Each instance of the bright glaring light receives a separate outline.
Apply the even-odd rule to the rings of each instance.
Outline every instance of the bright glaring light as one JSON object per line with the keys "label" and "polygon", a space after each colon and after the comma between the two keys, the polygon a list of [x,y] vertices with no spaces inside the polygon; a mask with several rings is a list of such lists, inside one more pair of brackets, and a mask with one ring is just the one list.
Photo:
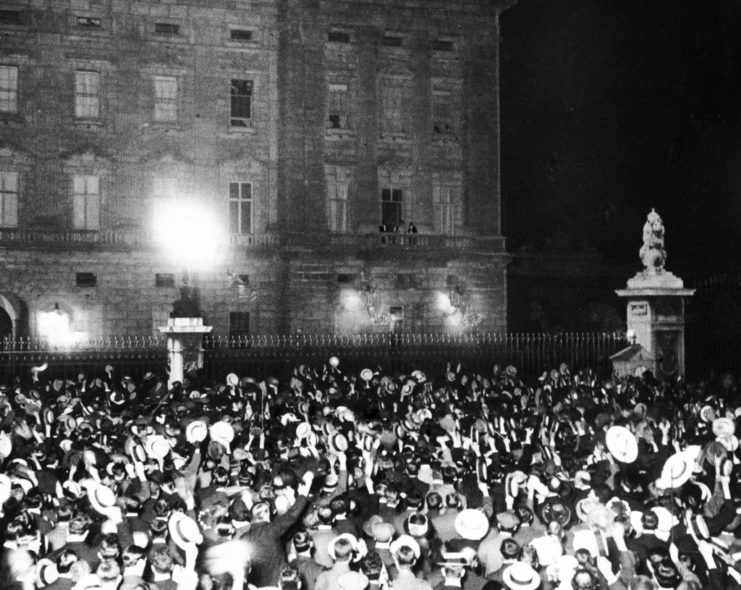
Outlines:
{"label": "bright glaring light", "polygon": [[58,347],[70,346],[82,343],[87,339],[87,334],[83,332],[76,332],[71,330],[70,325],[69,314],[55,310],[50,312],[43,312],[38,315],[38,329],[39,335],[46,339],[50,345]]}
{"label": "bright glaring light", "polygon": [[342,299],[344,308],[351,311],[355,311],[360,309],[362,304],[360,297],[356,292],[352,291],[345,291],[342,295]]}
{"label": "bright glaring light", "polygon": [[439,310],[446,314],[451,314],[456,310],[451,304],[449,296],[446,294],[438,291],[437,296],[437,305]]}
{"label": "bright glaring light", "polygon": [[219,242],[223,232],[213,215],[206,209],[195,204],[178,202],[162,206],[157,213],[155,219],[155,232],[162,246],[173,260],[189,269],[203,268],[213,264]]}

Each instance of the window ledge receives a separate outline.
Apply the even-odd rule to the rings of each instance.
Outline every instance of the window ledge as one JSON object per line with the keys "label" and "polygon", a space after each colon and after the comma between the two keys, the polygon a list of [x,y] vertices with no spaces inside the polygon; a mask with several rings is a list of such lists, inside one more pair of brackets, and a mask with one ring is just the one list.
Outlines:
{"label": "window ledge", "polygon": [[228,134],[240,135],[245,134],[255,134],[257,129],[251,124],[245,127],[239,126],[233,126],[229,125],[227,130]]}
{"label": "window ledge", "polygon": [[94,118],[96,119],[88,118],[74,118],[74,125],[80,127],[85,126],[89,128],[94,127],[103,127],[105,124],[105,120],[101,118]]}
{"label": "window ledge", "polygon": [[356,131],[352,129],[342,128],[326,128],[326,136],[329,138],[350,138],[356,136]]}
{"label": "window ledge", "polygon": [[183,129],[182,124],[175,122],[170,123],[164,122],[154,122],[150,125],[152,129],[159,130],[167,132],[172,131],[182,131]]}
{"label": "window ledge", "polygon": [[459,143],[459,137],[454,134],[439,134],[435,133],[437,134],[433,134],[433,142],[440,144],[455,144]]}
{"label": "window ledge", "polygon": [[391,141],[396,141],[405,142],[412,141],[408,133],[380,133],[380,140]]}

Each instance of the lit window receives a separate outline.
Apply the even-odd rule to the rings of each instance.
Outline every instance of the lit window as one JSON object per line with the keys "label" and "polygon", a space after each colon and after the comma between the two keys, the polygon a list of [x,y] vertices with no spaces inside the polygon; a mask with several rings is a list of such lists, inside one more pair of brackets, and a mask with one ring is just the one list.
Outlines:
{"label": "lit window", "polygon": [[252,115],[253,80],[242,80],[232,79],[231,84],[230,115],[230,125],[233,127],[245,127],[249,126]]}
{"label": "lit window", "polygon": [[178,113],[177,104],[178,95],[177,78],[169,76],[155,76],[155,101],[154,120],[160,122],[176,122]]}
{"label": "lit window", "polygon": [[18,172],[0,172],[0,226],[7,227],[13,227],[17,225],[18,191]]}
{"label": "lit window", "polygon": [[460,186],[452,182],[443,182],[438,179],[433,179],[433,198],[435,222],[436,229],[440,234],[452,235],[456,233],[456,208],[460,200]]}
{"label": "lit window", "polygon": [[330,84],[328,88],[328,119],[327,124],[330,129],[344,129],[348,128],[348,90],[347,85],[341,84]]}
{"label": "lit window", "polygon": [[343,233],[347,232],[348,216],[348,195],[349,181],[347,169],[342,168],[338,168],[330,167],[327,172],[328,226],[330,231],[336,233]]}
{"label": "lit window", "polygon": [[402,215],[403,199],[403,192],[402,188],[386,187],[381,188],[381,225],[385,227],[386,231],[392,231],[396,228],[401,229],[403,221]]}
{"label": "lit window", "polygon": [[253,215],[252,184],[244,182],[234,182],[229,184],[230,228],[230,233],[235,234],[249,234],[253,233]]}
{"label": "lit window", "polygon": [[12,66],[0,65],[0,112],[14,113],[17,112],[18,78],[18,67]]}
{"label": "lit window", "polygon": [[100,113],[100,76],[98,71],[77,70],[76,74],[75,83],[75,117],[79,118],[94,119],[99,117]]}
{"label": "lit window", "polygon": [[95,230],[99,229],[99,205],[100,201],[99,184],[99,177],[91,175],[75,175],[73,178],[73,227],[76,229],[91,230]]}

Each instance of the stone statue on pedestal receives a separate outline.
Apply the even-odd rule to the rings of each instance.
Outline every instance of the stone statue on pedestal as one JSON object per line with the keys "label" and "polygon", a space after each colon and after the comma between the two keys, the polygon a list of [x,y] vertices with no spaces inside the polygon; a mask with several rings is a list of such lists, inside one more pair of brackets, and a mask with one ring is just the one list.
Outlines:
{"label": "stone statue on pedestal", "polygon": [[653,209],[648,215],[643,228],[643,245],[638,253],[645,268],[645,273],[650,274],[658,274],[663,271],[666,263],[667,254],[665,249],[664,240],[665,229],[661,217]]}
{"label": "stone statue on pedestal", "polygon": [[195,317],[200,316],[198,297],[195,290],[186,285],[180,286],[180,299],[179,299],[173,303],[173,309],[169,316],[172,318]]}

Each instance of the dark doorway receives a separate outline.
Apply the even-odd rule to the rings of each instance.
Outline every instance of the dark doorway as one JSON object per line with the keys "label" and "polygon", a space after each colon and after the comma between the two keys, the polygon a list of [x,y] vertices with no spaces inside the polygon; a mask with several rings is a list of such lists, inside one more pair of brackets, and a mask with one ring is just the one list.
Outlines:
{"label": "dark doorway", "polygon": [[0,338],[11,338],[13,335],[13,323],[10,316],[4,309],[0,307]]}

